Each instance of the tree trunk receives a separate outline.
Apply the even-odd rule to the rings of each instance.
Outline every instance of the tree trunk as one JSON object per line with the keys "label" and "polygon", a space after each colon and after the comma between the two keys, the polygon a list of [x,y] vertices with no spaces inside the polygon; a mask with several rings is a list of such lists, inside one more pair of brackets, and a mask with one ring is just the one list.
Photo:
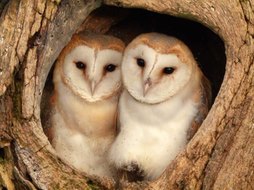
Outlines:
{"label": "tree trunk", "polygon": [[[117,189],[219,189],[254,189],[254,66],[254,0],[236,0],[229,1],[223,0],[199,1],[181,0],[176,1],[170,0],[103,0],[78,0],[42,0],[38,1],[26,0],[0,1],[0,145],[0,189]],[[51,67],[62,49],[67,44],[75,30],[89,28],[104,33],[126,14],[119,14],[119,18],[112,19],[106,16],[102,22],[94,17],[88,17],[91,11],[101,6],[101,3],[127,8],[140,8],[155,12],[189,19],[203,24],[220,36],[224,43],[226,50],[226,70],[223,81],[211,110],[200,128],[184,150],[173,162],[158,180],[152,182],[130,183],[122,181],[117,185],[109,179],[101,179],[78,172],[59,160],[43,131],[40,116],[41,98],[46,80]]]}

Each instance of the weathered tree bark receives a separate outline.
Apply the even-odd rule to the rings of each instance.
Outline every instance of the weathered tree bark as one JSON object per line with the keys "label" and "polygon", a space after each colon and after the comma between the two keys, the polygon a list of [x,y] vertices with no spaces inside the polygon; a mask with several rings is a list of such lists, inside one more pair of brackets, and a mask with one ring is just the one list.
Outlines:
{"label": "weathered tree bark", "polygon": [[[60,161],[55,155],[54,151],[42,130],[40,115],[40,105],[42,92],[50,69],[61,50],[69,40],[71,36],[92,11],[101,5],[100,0],[81,0],[77,1],[71,0],[43,0],[39,1],[25,0],[11,0],[7,3],[3,1],[4,9],[0,9],[1,16],[0,21],[0,189],[115,189],[113,181],[89,177],[84,174],[74,170]],[[129,189],[254,189],[254,67],[254,0],[234,0],[230,1],[222,0],[200,1],[181,0],[175,1],[167,0],[104,0],[104,4],[125,7],[138,8],[189,19],[202,23],[220,36],[224,42],[226,50],[226,70],[222,85],[209,114],[196,134],[183,151],[168,168],[158,180],[153,182],[131,183],[121,182],[117,188]],[[110,18],[107,24],[112,24]]]}

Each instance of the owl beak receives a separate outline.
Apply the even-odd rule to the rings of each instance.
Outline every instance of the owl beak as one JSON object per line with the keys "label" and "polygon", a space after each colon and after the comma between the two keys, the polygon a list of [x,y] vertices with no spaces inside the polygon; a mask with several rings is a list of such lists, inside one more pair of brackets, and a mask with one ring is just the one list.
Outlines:
{"label": "owl beak", "polygon": [[143,85],[143,96],[145,97],[149,89],[152,84],[150,77],[148,77],[145,81]]}
{"label": "owl beak", "polygon": [[94,93],[96,86],[96,81],[92,80],[90,82],[90,86],[92,97],[94,94]]}

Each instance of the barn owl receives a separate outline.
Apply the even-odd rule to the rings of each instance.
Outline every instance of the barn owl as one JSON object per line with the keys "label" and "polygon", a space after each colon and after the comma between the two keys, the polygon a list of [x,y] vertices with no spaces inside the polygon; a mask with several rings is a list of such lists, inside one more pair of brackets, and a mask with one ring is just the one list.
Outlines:
{"label": "barn owl", "polygon": [[202,122],[208,112],[211,93],[209,82],[199,68],[191,52],[185,44],[176,38],[157,33],[147,33],[136,37],[126,48],[124,52],[122,66],[122,76],[124,88],[119,101],[119,119],[120,131],[110,150],[109,155],[110,161],[120,170],[124,170],[127,174],[136,175],[136,179],[128,178],[131,180],[155,180],[160,176],[169,164],[184,147],[188,140]]}
{"label": "barn owl", "polygon": [[53,75],[54,91],[53,101],[54,113],[52,117],[52,128],[51,132],[52,144],[58,156],[64,161],[78,170],[83,171],[90,175],[97,175],[101,177],[113,177],[113,173],[112,168],[106,159],[109,147],[115,138],[116,134],[116,119],[117,107],[121,85],[120,65],[122,60],[122,56],[125,45],[121,40],[111,36],[87,33],[81,33],[73,36],[71,40],[61,53],[56,64]]}

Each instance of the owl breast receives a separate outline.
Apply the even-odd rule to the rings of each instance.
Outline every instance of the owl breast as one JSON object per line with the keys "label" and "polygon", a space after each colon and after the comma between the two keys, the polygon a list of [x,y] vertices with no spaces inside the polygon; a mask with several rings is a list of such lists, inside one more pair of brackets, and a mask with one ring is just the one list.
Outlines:
{"label": "owl breast", "polygon": [[61,96],[57,98],[57,103],[55,106],[55,114],[52,116],[54,136],[52,143],[59,157],[63,159],[67,163],[82,171],[101,176],[113,176],[114,174],[108,162],[106,162],[107,152],[115,137],[116,119],[115,119],[117,108],[118,97],[116,96],[109,99],[91,103],[87,102],[83,99],[74,95],[66,86],[59,84],[58,87],[58,92],[64,92],[66,96]]}
{"label": "owl breast", "polygon": [[[173,37],[158,33],[148,33],[137,36],[126,48],[124,54],[121,68],[122,72],[123,84],[125,89],[120,98],[119,109],[120,131],[110,150],[110,158],[117,168],[124,171],[128,180],[132,181],[145,179],[152,180],[158,178],[171,162],[184,147],[192,132],[199,127],[202,121],[195,119],[207,115],[208,105],[203,97],[209,97],[206,92],[210,90],[209,85],[205,85],[206,81],[193,56],[189,48],[181,41]],[[130,178],[137,175],[136,179]]]}
{"label": "owl breast", "polygon": [[120,120],[121,130],[111,149],[110,155],[114,157],[115,163],[118,167],[130,164],[129,161],[137,163],[141,169],[145,171],[147,179],[153,179],[158,177],[177,154],[186,144],[186,135],[187,130],[190,126],[190,124],[197,112],[197,104],[193,103],[192,101],[184,102],[178,97],[176,100],[173,98],[161,104],[150,105],[141,103],[132,98],[128,92],[124,91],[120,99]]}
{"label": "owl breast", "polygon": [[114,171],[108,162],[107,157],[108,150],[116,136],[116,117],[118,101],[121,85],[120,67],[122,59],[122,55],[125,45],[121,40],[113,36],[98,34],[84,31],[73,35],[70,41],[60,54],[55,65],[53,74],[54,92],[55,101],[53,107],[54,113],[51,118],[52,122],[52,144],[56,150],[56,154],[64,161],[78,170],[85,172],[91,175],[95,174],[101,177],[113,177]]}
{"label": "owl breast", "polygon": [[63,85],[59,85],[59,92],[63,91],[66,96],[62,96],[58,98],[57,108],[63,117],[65,121],[67,127],[73,130],[80,132],[85,135],[91,137],[108,135],[105,133],[115,133],[115,129],[112,129],[116,127],[116,118],[115,120],[117,109],[117,105],[118,97],[114,96],[108,99],[90,103],[81,98],[76,96],[68,89]]}

